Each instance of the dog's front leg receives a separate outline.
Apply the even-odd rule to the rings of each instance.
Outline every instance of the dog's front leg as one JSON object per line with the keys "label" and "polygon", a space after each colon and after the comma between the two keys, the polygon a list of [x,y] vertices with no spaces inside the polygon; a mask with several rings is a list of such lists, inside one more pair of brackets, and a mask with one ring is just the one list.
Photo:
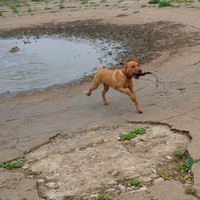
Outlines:
{"label": "dog's front leg", "polygon": [[122,88],[118,88],[118,91],[125,94],[129,96],[131,100],[135,103],[136,108],[140,114],[141,113],[143,112],[139,106],[138,103],[134,90],[132,88],[132,92],[130,87],[129,90],[131,91],[128,91],[125,89],[121,87]]}

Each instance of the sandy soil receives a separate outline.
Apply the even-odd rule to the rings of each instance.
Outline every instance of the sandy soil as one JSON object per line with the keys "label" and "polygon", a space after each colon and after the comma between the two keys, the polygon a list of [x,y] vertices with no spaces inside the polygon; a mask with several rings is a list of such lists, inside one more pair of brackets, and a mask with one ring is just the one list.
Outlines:
{"label": "sandy soil", "polygon": [[[187,156],[191,156],[195,159],[200,158],[199,152],[199,107],[200,89],[199,85],[200,47],[200,16],[198,8],[186,8],[193,6],[200,6],[198,1],[181,3],[181,8],[161,8],[149,7],[147,1],[135,1],[125,0],[116,6],[116,1],[107,1],[103,3],[95,1],[83,4],[78,1],[66,1],[62,4],[66,7],[60,10],[57,2],[48,3],[47,7],[52,9],[44,10],[46,3],[29,2],[28,6],[24,4],[18,8],[20,14],[15,14],[5,5],[0,7],[0,11],[3,15],[0,21],[0,37],[17,37],[34,35],[38,37],[44,34],[61,34],[65,37],[73,36],[87,38],[93,40],[102,39],[119,42],[127,50],[118,54],[116,58],[119,62],[129,60],[132,54],[136,55],[143,69],[155,72],[160,78],[159,88],[155,87],[155,77],[146,77],[134,83],[136,92],[145,114],[139,115],[134,111],[134,107],[127,97],[113,91],[108,94],[110,105],[106,107],[102,105],[99,88],[91,97],[85,97],[85,91],[91,86],[91,80],[88,76],[84,81],[57,88],[51,88],[46,91],[13,95],[7,94],[0,97],[0,127],[1,131],[0,162],[4,162],[18,158],[27,158],[24,168],[11,171],[0,168],[0,199],[29,199],[83,199],[93,195],[97,200],[99,195],[107,195],[113,199],[200,199],[200,167],[197,162],[189,174],[180,174],[167,170],[178,166],[174,159],[174,151],[183,150],[187,152],[182,162],[186,162]],[[147,134],[140,136],[129,141],[119,141],[120,136],[138,127],[147,127]],[[163,181],[161,177],[162,172],[176,174],[170,177],[173,181]],[[128,185],[127,181],[135,177],[141,182],[138,187]],[[191,186],[195,188],[196,193],[192,196],[185,195],[184,189]],[[181,130],[180,135],[170,129]],[[160,125],[157,121],[171,125]],[[141,5],[147,5],[143,9]],[[27,8],[33,10],[27,12]],[[185,180],[182,182],[180,176]],[[137,123],[142,121],[147,123]],[[115,68],[119,66],[110,66]]]}

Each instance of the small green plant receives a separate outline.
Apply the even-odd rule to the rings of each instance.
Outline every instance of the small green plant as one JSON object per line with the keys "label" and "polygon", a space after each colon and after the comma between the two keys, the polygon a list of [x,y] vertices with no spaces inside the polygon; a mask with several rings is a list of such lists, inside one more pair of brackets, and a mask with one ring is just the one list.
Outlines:
{"label": "small green plant", "polygon": [[59,9],[64,9],[65,8],[63,4],[59,4],[61,5],[58,5]]}
{"label": "small green plant", "polygon": [[101,0],[101,4],[102,3],[106,2],[106,0]]}
{"label": "small green plant", "polygon": [[30,171],[26,174],[31,175],[36,175],[38,173],[35,171]]}
{"label": "small green plant", "polygon": [[141,5],[142,8],[146,7],[146,5]]}
{"label": "small green plant", "polygon": [[13,169],[20,168],[24,166],[23,162],[17,161],[8,161],[10,162],[2,163],[0,164],[0,168]]}
{"label": "small green plant", "polygon": [[123,0],[118,0],[118,4],[119,3],[123,2]]}
{"label": "small green plant", "polygon": [[172,173],[168,174],[167,175],[165,171],[163,171],[160,176],[165,180],[169,180],[173,178],[174,174]]}
{"label": "small green plant", "polygon": [[14,4],[8,4],[9,8],[11,8],[14,14],[15,13],[19,13],[19,12]]}
{"label": "small green plant", "polygon": [[138,179],[131,179],[133,180],[129,180],[128,182],[130,185],[134,185],[135,186],[139,185],[139,183],[140,183]]}
{"label": "small green plant", "polygon": [[88,197],[88,200],[95,200],[95,198],[93,197]]}
{"label": "small green plant", "polygon": [[82,4],[87,4],[89,0],[85,0],[80,3]]}
{"label": "small green plant", "polygon": [[183,157],[185,154],[185,152],[183,151],[175,151],[174,154],[176,157],[175,156],[175,161],[180,160],[178,159],[183,159]]}
{"label": "small green plant", "polygon": [[21,5],[19,3],[14,6],[18,7],[21,7]]}
{"label": "small green plant", "polygon": [[125,140],[129,140],[133,138],[137,137],[137,135],[141,135],[146,134],[146,132],[145,128],[139,128],[135,129],[135,130],[128,133],[129,134],[123,135],[120,139],[121,141]]}
{"label": "small green plant", "polygon": [[74,153],[75,151],[75,149],[73,149],[67,152],[68,153]]}
{"label": "small green plant", "polygon": [[1,18],[3,15],[1,11],[0,14]]}
{"label": "small green plant", "polygon": [[171,7],[172,6],[171,1],[166,1],[164,0],[160,2],[158,7],[160,8],[163,7]]}
{"label": "small green plant", "polygon": [[192,165],[200,160],[198,159],[194,160],[190,157],[188,157],[187,161],[184,165],[185,168],[184,171],[187,172],[190,170],[191,170]]}
{"label": "small green plant", "polygon": [[32,9],[28,8],[27,12],[32,12]]}
{"label": "small green plant", "polygon": [[160,2],[160,0],[149,0],[148,3],[151,4],[159,4]]}
{"label": "small green plant", "polygon": [[104,196],[100,196],[99,195],[98,200],[108,200],[110,198],[106,195],[102,195]]}

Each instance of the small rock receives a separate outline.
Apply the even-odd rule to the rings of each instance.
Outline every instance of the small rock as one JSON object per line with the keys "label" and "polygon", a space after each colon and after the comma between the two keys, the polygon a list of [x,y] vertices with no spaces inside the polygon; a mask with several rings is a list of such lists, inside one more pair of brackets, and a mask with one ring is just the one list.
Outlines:
{"label": "small rock", "polygon": [[153,173],[155,173],[156,175],[157,171],[153,168],[152,169]]}
{"label": "small rock", "polygon": [[143,191],[147,189],[147,188],[148,187],[144,186],[140,188],[139,191]]}
{"label": "small rock", "polygon": [[160,181],[164,181],[164,179],[160,177],[161,178],[159,178],[155,180],[154,179],[154,184],[157,183],[162,182]]}
{"label": "small rock", "polygon": [[115,169],[112,173],[112,176],[117,176],[121,173],[119,171],[118,173]]}
{"label": "small rock", "polygon": [[119,190],[125,190],[126,189],[125,186],[124,186],[120,184],[117,186],[121,189]]}
{"label": "small rock", "polygon": [[116,190],[113,188],[109,188],[109,189],[105,191],[109,192],[114,192]]}
{"label": "small rock", "polygon": [[44,179],[38,179],[37,182],[40,183],[44,182]]}
{"label": "small rock", "polygon": [[167,159],[172,160],[174,158],[171,156],[166,156]]}
{"label": "small rock", "polygon": [[112,180],[107,183],[110,185],[117,184],[117,182],[113,180]]}
{"label": "small rock", "polygon": [[30,167],[28,166],[30,165],[26,164],[21,168],[26,169]]}
{"label": "small rock", "polygon": [[150,182],[151,180],[151,178],[149,177],[142,177],[144,178],[140,178],[140,181],[144,183]]}
{"label": "small rock", "polygon": [[45,185],[48,186],[50,188],[55,188],[56,187],[56,183],[54,182],[50,182]]}

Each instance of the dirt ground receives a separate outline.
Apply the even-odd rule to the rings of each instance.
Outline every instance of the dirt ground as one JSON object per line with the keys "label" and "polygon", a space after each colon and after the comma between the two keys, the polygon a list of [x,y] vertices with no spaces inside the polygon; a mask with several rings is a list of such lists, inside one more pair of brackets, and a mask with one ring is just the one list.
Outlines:
{"label": "dirt ground", "polygon": [[[117,55],[115,59],[120,62],[129,60],[135,54],[143,70],[155,72],[159,79],[159,88],[155,83],[155,76],[146,76],[134,81],[134,86],[143,114],[138,114],[133,104],[128,97],[112,90],[106,95],[110,103],[107,107],[102,104],[101,94],[102,86],[93,92],[92,96],[88,97],[84,94],[91,85],[91,77],[86,77],[71,84],[28,93],[13,94],[9,93],[0,96],[0,162],[6,163],[11,160],[18,160],[24,164],[22,168],[11,170],[0,168],[0,200],[49,199],[86,199],[90,197],[96,199],[106,198],[123,200],[138,199],[164,199],[182,199],[186,200],[200,199],[200,162],[195,163],[187,173],[179,170],[190,156],[195,160],[200,158],[200,124],[200,91],[200,15],[199,10],[200,2],[182,2],[179,8],[169,7],[165,8],[149,7],[148,1],[135,1],[125,0],[121,2],[110,1],[102,2],[92,1],[82,5],[80,1],[63,1],[64,8],[59,10],[58,3],[52,1],[47,5],[50,9],[45,10],[45,2],[31,2],[18,8],[19,14],[12,13],[11,9],[6,5],[0,6],[0,11],[3,15],[0,19],[0,36],[4,38],[10,37],[33,36],[39,37],[45,34],[53,35],[58,33],[64,37],[74,36],[93,40],[102,39],[108,42],[118,42],[125,50]],[[120,137],[137,128],[145,128],[147,133],[127,141],[119,141]],[[178,161],[175,155],[175,151],[184,151],[184,157]],[[128,184],[131,179],[136,179],[140,182],[138,186]],[[108,68],[120,68],[111,64]],[[188,188],[192,190],[192,194],[187,194]],[[174,1],[173,5],[180,5]],[[28,12],[27,8],[33,10]]]}

